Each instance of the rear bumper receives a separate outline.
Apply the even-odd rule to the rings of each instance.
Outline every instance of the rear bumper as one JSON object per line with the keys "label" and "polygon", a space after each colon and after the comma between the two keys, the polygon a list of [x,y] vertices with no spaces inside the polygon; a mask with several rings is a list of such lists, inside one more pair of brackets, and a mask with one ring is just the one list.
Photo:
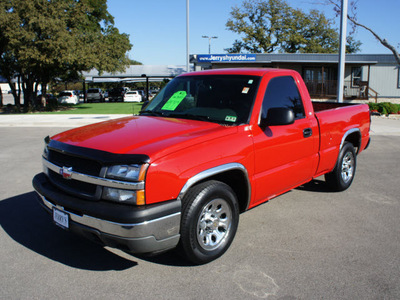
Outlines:
{"label": "rear bumper", "polygon": [[116,100],[118,101],[119,100],[123,101],[124,100],[124,96],[109,96],[109,99],[113,101]]}
{"label": "rear bumper", "polygon": [[[179,231],[180,229],[181,205],[180,201],[171,201],[161,204],[144,207],[137,207],[107,203],[101,203],[93,201],[85,200],[67,195],[50,184],[45,175],[42,173],[35,176],[33,180],[33,185],[38,195],[38,200],[47,212],[51,213],[55,209],[67,214],[69,219],[68,231],[69,230],[101,244],[117,248],[134,253],[151,253],[163,251],[173,248],[178,244],[180,236]],[[109,217],[106,216],[107,212],[111,214]],[[107,207],[113,207],[113,209],[107,209]]]}

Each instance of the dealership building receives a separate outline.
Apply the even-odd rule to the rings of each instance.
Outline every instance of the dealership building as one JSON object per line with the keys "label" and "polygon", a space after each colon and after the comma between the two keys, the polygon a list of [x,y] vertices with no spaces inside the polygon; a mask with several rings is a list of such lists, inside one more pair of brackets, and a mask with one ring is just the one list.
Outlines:
{"label": "dealership building", "polygon": [[[325,99],[336,98],[337,91],[338,63],[339,58],[337,54],[277,54],[203,54],[191,55],[190,62],[194,64],[194,70],[242,67],[281,68],[292,69],[298,71],[302,76],[304,80],[312,98],[317,99]],[[393,55],[389,54],[347,54],[345,61],[345,72],[344,95],[345,99],[350,100],[367,100],[377,102],[383,102],[388,101],[400,103],[400,69]]]}

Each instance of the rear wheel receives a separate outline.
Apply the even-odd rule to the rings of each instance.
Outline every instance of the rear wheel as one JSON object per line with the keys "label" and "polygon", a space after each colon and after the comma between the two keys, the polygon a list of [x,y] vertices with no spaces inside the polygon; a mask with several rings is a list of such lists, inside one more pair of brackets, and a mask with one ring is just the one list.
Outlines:
{"label": "rear wheel", "polygon": [[350,187],[355,175],[356,167],[356,157],[355,150],[352,144],[346,141],[341,150],[335,167],[332,172],[325,175],[326,182],[330,185],[333,190],[337,191],[341,191],[345,190]]}
{"label": "rear wheel", "polygon": [[181,234],[180,247],[187,259],[196,264],[202,264],[207,263],[219,257],[226,252],[233,240],[238,226],[239,216],[239,211],[238,202],[235,194],[229,186],[219,181],[209,181],[199,184],[188,191],[183,200],[183,208],[181,226]]}

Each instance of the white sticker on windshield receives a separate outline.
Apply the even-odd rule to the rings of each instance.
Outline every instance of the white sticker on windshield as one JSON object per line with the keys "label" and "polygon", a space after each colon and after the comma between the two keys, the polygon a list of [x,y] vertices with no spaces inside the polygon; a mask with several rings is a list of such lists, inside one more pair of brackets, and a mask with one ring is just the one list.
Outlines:
{"label": "white sticker on windshield", "polygon": [[248,84],[252,84],[253,82],[253,80],[251,78],[248,82]]}
{"label": "white sticker on windshield", "polygon": [[248,87],[244,87],[242,91],[242,94],[247,94],[249,92],[250,88]]}

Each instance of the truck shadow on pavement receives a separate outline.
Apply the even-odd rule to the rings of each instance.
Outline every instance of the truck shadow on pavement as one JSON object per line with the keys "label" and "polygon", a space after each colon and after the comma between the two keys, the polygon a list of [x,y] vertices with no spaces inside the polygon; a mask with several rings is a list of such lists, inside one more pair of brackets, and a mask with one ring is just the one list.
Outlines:
{"label": "truck shadow on pavement", "polygon": [[298,190],[311,192],[328,193],[332,193],[332,191],[328,185],[324,180],[315,179],[311,181],[296,188],[294,189]]}
{"label": "truck shadow on pavement", "polygon": [[137,262],[116,255],[101,246],[74,235],[52,224],[51,218],[40,206],[36,199],[35,192],[30,192],[0,201],[0,224],[5,232],[14,240],[20,244],[33,251],[48,258],[66,265],[76,268],[95,271],[103,271],[112,270],[121,271],[136,266]]}

